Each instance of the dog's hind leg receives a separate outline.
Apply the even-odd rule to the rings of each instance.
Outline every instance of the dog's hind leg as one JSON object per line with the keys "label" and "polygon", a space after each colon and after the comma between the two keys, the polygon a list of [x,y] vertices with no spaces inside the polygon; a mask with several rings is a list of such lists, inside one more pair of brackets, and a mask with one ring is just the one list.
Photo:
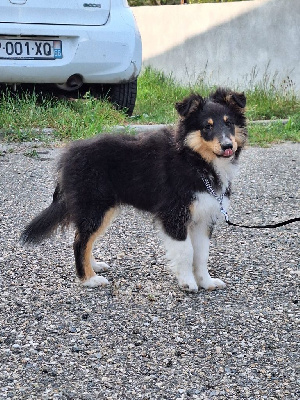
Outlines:
{"label": "dog's hind leg", "polygon": [[108,283],[107,279],[101,276],[95,274],[92,263],[92,251],[94,242],[99,235],[103,235],[104,233],[111,223],[116,214],[116,208],[111,208],[105,212],[103,216],[97,224],[94,218],[89,221],[86,217],[85,221],[81,224],[77,224],[77,231],[75,237],[73,248],[74,248],[75,261],[77,274],[84,286],[94,287],[99,286],[107,285]]}
{"label": "dog's hind leg", "polygon": [[91,257],[91,265],[93,269],[95,272],[99,272],[106,271],[110,269],[110,267],[107,263],[103,262],[97,262],[93,256],[92,254]]}

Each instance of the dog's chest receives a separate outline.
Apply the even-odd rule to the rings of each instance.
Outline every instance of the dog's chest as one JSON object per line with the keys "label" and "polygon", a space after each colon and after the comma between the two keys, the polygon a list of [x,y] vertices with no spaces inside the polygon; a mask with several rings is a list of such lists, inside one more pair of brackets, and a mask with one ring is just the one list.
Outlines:
{"label": "dog's chest", "polygon": [[[210,224],[216,222],[223,217],[220,211],[220,204],[217,199],[210,194],[205,192],[197,192],[195,195],[195,199],[192,203],[190,208],[191,214],[191,219],[192,223],[203,223],[207,225],[212,225]],[[227,210],[229,205],[229,201],[228,197],[224,197],[222,205],[225,210]]]}
{"label": "dog's chest", "polygon": [[[222,214],[220,210],[220,204],[218,200],[211,194],[207,192],[196,192],[194,200],[190,206],[191,218],[192,223],[203,223],[209,225],[216,222],[222,218]],[[214,163],[214,167],[219,177],[221,184],[221,191],[216,193],[219,196],[226,192],[232,180],[238,172],[238,167],[236,164],[228,163],[228,160],[217,159]],[[229,198],[225,196],[223,198],[222,205],[223,209],[227,211],[229,206]]]}
{"label": "dog's chest", "polygon": [[233,164],[225,159],[221,159],[217,158],[213,163],[214,168],[217,173],[222,185],[222,192],[224,193],[237,174],[239,169],[238,164]]}

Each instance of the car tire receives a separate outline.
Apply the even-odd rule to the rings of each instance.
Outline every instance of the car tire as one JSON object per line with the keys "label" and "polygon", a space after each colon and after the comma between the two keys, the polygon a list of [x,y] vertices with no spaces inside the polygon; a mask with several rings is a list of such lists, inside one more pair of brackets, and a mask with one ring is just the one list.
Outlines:
{"label": "car tire", "polygon": [[135,105],[137,93],[137,79],[123,84],[119,84],[111,85],[107,93],[109,99],[115,106],[119,110],[123,109],[130,117],[132,115]]}

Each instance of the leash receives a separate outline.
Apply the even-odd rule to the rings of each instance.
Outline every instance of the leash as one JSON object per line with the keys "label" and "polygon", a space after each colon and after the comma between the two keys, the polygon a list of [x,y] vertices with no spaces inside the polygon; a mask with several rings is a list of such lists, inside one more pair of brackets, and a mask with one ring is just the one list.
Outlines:
{"label": "leash", "polygon": [[210,182],[207,178],[202,175],[201,177],[204,184],[209,194],[210,194],[219,202],[220,208],[220,212],[224,215],[225,221],[228,225],[238,227],[254,229],[261,229],[276,228],[293,223],[299,221],[300,221],[300,217],[293,218],[288,220],[273,224],[257,225],[247,225],[234,223],[229,220],[228,212],[224,209],[223,205],[224,193],[220,196],[217,195]]}
{"label": "leash", "polygon": [[276,228],[293,223],[294,222],[300,221],[300,219],[299,217],[290,219],[277,223],[273,224],[259,225],[247,225],[237,224],[230,221],[227,215],[227,220],[225,217],[225,221],[228,225],[237,227],[248,228],[264,229],[269,228]]}

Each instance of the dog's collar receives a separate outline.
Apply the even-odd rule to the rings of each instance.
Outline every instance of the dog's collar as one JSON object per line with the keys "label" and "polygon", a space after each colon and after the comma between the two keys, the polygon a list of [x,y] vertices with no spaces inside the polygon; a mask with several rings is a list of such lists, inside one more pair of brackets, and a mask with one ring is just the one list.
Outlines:
{"label": "dog's collar", "polygon": [[224,208],[223,205],[223,201],[226,191],[219,196],[217,195],[210,182],[204,175],[201,175],[202,180],[209,194],[211,194],[219,203],[220,208],[220,212],[224,215],[226,223],[227,222],[229,221],[229,218],[227,212]]}

